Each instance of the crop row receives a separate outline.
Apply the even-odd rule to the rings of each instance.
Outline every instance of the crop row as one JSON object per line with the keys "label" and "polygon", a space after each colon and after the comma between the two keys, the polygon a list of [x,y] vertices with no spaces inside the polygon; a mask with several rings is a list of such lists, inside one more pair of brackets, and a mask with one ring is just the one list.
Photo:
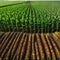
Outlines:
{"label": "crop row", "polygon": [[28,32],[26,33],[33,32],[31,33],[36,32],[42,33],[42,32],[46,33],[47,32],[51,32],[60,31],[60,13],[59,15],[60,10],[56,8],[56,9],[53,7],[49,9],[48,7],[46,8],[42,7],[42,8],[38,5],[39,6],[35,5],[34,6],[30,3],[22,3],[24,4],[15,5],[2,8],[0,8],[0,31],[17,31]]}
{"label": "crop row", "polygon": [[26,60],[30,59],[35,60],[60,60],[60,33],[58,32],[52,33],[42,34],[44,33],[38,34],[39,33],[33,34],[29,33],[15,32],[9,32],[3,33],[5,32],[0,32],[0,60],[3,60],[1,59],[6,60],[4,59],[11,60],[16,60],[14,59],[21,60]]}
{"label": "crop row", "polygon": [[59,15],[60,10],[58,9],[51,9],[53,8],[49,9],[48,7],[46,8],[42,7],[44,8],[38,7],[40,6],[36,7],[29,3],[23,3],[25,4],[16,5],[2,8],[0,8],[0,31],[16,31],[29,32],[40,32],[38,33],[45,32],[51,32],[60,31],[60,13]]}

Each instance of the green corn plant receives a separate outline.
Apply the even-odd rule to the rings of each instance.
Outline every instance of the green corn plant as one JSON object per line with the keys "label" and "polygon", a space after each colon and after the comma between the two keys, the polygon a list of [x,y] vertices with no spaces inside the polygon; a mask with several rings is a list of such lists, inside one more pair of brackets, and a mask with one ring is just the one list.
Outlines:
{"label": "green corn plant", "polygon": [[59,14],[60,8],[56,7],[55,9],[55,7],[51,7],[47,6],[46,7],[40,6],[40,4],[36,6],[37,5],[29,4],[25,3],[27,4],[23,4],[19,5],[21,4],[17,5],[11,6],[3,8],[0,8],[0,31],[17,31],[28,32],[32,32],[37,33],[35,32],[42,33],[44,32],[45,33],[49,32],[60,31],[60,12]]}

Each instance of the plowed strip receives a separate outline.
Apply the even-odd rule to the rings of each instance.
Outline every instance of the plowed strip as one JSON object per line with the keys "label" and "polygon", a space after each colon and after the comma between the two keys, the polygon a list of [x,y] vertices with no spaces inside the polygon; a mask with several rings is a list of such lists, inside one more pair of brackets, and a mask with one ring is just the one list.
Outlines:
{"label": "plowed strip", "polygon": [[45,58],[42,45],[41,40],[42,39],[40,39],[38,34],[36,34],[37,42],[39,51],[40,57],[38,57],[42,60],[46,59]]}
{"label": "plowed strip", "polygon": [[34,34],[32,34],[32,59],[35,60],[36,59],[35,48],[34,36]]}
{"label": "plowed strip", "polygon": [[8,32],[4,33],[5,32],[1,33],[0,34],[0,44],[1,42],[0,47],[0,60],[60,60],[60,37],[59,39],[60,35],[59,37],[60,32],[56,33],[45,33],[47,34],[43,33],[39,34],[40,33],[29,33],[15,32]]}

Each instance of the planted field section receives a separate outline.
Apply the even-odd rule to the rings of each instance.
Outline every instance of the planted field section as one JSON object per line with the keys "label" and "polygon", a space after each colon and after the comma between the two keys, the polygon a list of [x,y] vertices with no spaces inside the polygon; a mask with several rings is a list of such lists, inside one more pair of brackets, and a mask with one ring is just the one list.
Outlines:
{"label": "planted field section", "polygon": [[60,60],[60,32],[51,33],[43,34],[44,33],[38,34],[39,33],[33,34],[35,33],[31,34],[33,33],[29,33],[15,32],[0,32],[0,60],[3,60],[1,59],[6,60],[4,59],[11,60],[30,60],[28,59],[35,60]]}
{"label": "planted field section", "polygon": [[26,3],[22,2],[21,4],[18,4],[10,6],[1,7],[0,10],[0,31],[4,31],[2,32],[6,31],[5,32],[9,31],[14,32],[12,31],[18,32],[16,31],[20,32],[18,31],[22,32],[31,33],[29,32],[34,33],[40,33],[45,32],[43,33],[51,32],[60,31],[60,6],[59,8],[60,3],[59,5],[60,2],[24,2]]}
{"label": "planted field section", "polygon": [[0,8],[6,6],[7,6],[18,4],[23,2],[21,1],[3,1],[1,2],[0,0]]}

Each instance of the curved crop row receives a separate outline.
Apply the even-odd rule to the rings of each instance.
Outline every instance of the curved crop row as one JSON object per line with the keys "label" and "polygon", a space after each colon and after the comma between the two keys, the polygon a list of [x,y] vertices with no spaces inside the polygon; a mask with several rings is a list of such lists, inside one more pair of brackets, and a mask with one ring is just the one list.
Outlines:
{"label": "curved crop row", "polygon": [[[53,33],[42,34],[44,33],[40,34],[36,33],[36,34],[27,33],[27,34],[20,32],[7,32],[3,34],[2,32],[1,35],[2,37],[0,39],[4,36],[4,40],[3,38],[0,44],[0,49],[1,47],[0,54],[0,59],[6,60],[5,59],[9,60],[9,59],[13,60],[17,59],[18,60],[23,59],[24,60],[28,59],[37,60],[60,60],[60,49],[59,45],[60,47],[60,42],[58,42],[59,40],[54,38],[54,36],[56,33],[51,34]],[[9,36],[8,37],[8,38],[5,37]]]}

